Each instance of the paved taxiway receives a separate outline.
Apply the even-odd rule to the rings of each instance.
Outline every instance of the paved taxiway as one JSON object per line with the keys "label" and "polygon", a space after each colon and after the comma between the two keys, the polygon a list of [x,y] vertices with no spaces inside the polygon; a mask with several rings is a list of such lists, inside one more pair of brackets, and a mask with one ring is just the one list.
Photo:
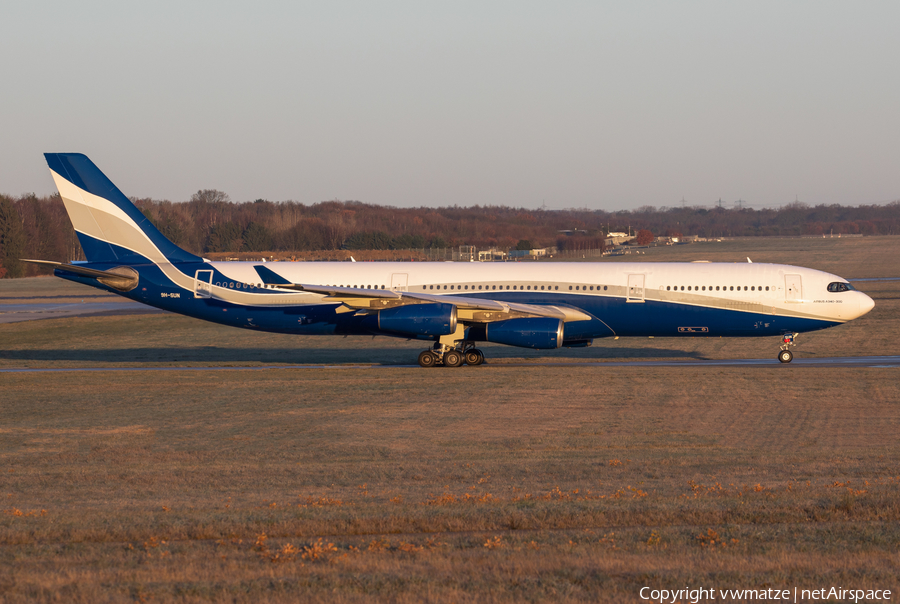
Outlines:
{"label": "paved taxiway", "polygon": [[164,311],[142,304],[130,301],[116,301],[113,302],[57,303],[46,303],[0,304],[0,324],[36,320],[69,317],[76,317],[96,315],[160,313]]}
{"label": "paved taxiway", "polygon": [[[869,356],[867,357],[837,357],[810,359],[795,358],[791,364],[783,364],[774,359],[734,359],[667,361],[560,362],[550,361],[522,362],[494,362],[486,361],[484,368],[510,367],[592,367],[600,369],[607,367],[761,367],[808,368],[812,367],[873,368],[900,368],[900,356]],[[124,371],[149,372],[184,371],[248,371],[289,369],[296,370],[351,369],[420,369],[419,365],[386,365],[350,364],[348,365],[301,365],[202,367],[193,366],[179,367],[101,367],[79,368],[12,368],[0,369],[0,373],[47,373],[70,372],[120,372]]]}

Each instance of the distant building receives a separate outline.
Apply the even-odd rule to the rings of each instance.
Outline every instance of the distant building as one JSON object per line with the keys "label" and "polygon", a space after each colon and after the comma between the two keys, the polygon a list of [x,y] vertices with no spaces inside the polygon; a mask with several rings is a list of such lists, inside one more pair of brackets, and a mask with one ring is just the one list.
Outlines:
{"label": "distant building", "polygon": [[507,259],[507,252],[493,248],[490,249],[478,251],[478,259],[480,262],[491,261],[503,261]]}
{"label": "distant building", "polygon": [[610,232],[606,239],[606,245],[610,247],[620,245],[632,240],[635,237],[623,232]]}
{"label": "distant building", "polygon": [[538,248],[540,249],[522,250],[510,250],[509,255],[510,258],[536,258],[543,257],[550,255],[551,251],[547,248]]}

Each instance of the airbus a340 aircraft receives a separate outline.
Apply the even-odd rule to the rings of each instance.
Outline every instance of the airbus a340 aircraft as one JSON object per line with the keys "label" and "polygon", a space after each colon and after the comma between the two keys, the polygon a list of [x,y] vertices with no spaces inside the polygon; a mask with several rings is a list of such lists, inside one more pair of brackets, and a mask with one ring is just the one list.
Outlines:
{"label": "airbus a340 aircraft", "polygon": [[45,154],[51,172],[88,261],[67,263],[32,261],[52,265],[56,276],[106,290],[145,304],[197,318],[251,330],[315,335],[379,335],[418,339],[431,343],[417,358],[421,367],[479,365],[485,360],[476,343],[489,342],[539,349],[590,345],[594,339],[615,336],[698,337],[780,337],[779,361],[792,361],[791,347],[796,334],[832,327],[864,315],[874,307],[872,299],[838,276],[815,270],[785,265],[744,263],[404,263],[301,262],[297,263],[212,262],[185,251],[166,239],[87,157],[81,154]]}

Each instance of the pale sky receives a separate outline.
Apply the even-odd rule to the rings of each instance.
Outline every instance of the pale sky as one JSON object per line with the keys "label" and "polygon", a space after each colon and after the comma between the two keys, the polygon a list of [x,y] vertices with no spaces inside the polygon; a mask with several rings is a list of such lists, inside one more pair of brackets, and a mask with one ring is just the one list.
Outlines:
{"label": "pale sky", "polygon": [[641,206],[706,205],[743,199],[752,207],[773,207],[793,201],[849,205],[884,203],[900,198],[900,1],[614,2],[431,2],[159,1],[150,2],[5,0],[0,6],[0,193],[55,192],[42,152],[86,152],[126,195],[183,201],[199,189],[219,188],[237,202],[261,198],[309,203],[337,199],[399,206],[492,205],[618,210]]}

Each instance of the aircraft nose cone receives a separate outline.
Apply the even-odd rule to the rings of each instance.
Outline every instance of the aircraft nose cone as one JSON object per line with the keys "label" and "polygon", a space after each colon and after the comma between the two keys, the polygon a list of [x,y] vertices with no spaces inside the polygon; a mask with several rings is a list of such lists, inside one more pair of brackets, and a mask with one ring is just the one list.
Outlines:
{"label": "aircraft nose cone", "polygon": [[874,301],[871,297],[859,291],[859,312],[858,317],[866,314],[871,311],[874,307]]}

